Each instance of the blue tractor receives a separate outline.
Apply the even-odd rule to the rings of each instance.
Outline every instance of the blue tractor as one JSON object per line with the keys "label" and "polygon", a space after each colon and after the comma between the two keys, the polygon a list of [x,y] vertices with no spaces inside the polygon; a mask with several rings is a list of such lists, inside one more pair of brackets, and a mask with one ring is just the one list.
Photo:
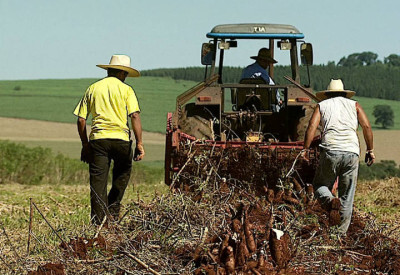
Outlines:
{"label": "blue tractor", "polygon": [[[283,165],[283,160],[293,160],[302,149],[305,130],[317,99],[310,88],[309,66],[313,63],[312,45],[303,40],[305,36],[295,26],[276,24],[229,24],[216,26],[206,35],[209,41],[202,44],[201,62],[205,67],[204,80],[176,98],[176,110],[167,116],[166,150],[165,159],[165,184],[181,186],[181,175],[194,173],[189,164],[196,154],[223,152],[227,156],[244,150],[257,151],[262,171],[244,172],[242,167],[254,166],[254,159],[250,160],[243,155],[235,162],[230,159],[226,165],[217,172],[220,177],[229,178],[245,178],[264,186],[266,180],[269,186],[275,186]],[[272,58],[286,58],[290,67],[290,76],[285,76],[285,83],[265,83],[264,79],[256,78],[242,79],[234,83],[224,83],[224,63],[229,56],[227,50],[234,51],[246,42],[254,42],[261,43],[261,47],[268,48]],[[315,139],[310,162],[299,164],[298,169],[304,171],[302,180],[310,182],[315,171],[318,139]],[[308,77],[306,85],[301,86],[299,55],[302,64],[306,66],[303,74]],[[268,67],[269,76],[275,80],[274,63]],[[254,55],[254,50],[246,56]]]}

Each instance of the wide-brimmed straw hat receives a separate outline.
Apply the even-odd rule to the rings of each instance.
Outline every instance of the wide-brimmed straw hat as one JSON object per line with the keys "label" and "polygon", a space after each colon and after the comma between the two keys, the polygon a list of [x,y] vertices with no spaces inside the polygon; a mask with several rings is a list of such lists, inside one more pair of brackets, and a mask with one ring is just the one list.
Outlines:
{"label": "wide-brimmed straw hat", "polygon": [[110,63],[106,65],[95,65],[98,67],[105,69],[109,69],[109,68],[121,70],[128,72],[128,77],[139,77],[141,73],[137,70],[131,67],[131,60],[129,56],[125,55],[113,55],[111,58]]}
{"label": "wide-brimmed straw hat", "polygon": [[277,61],[276,60],[272,58],[271,51],[267,48],[261,48],[259,51],[257,56],[253,56],[249,57],[252,59],[259,60],[265,60],[270,62],[271,63],[277,63]]}
{"label": "wide-brimmed straw hat", "polygon": [[316,93],[316,97],[322,100],[326,99],[328,98],[327,94],[331,93],[335,93],[340,92],[346,93],[346,98],[350,98],[354,96],[355,94],[355,92],[350,90],[346,90],[344,89],[344,85],[341,79],[336,79],[338,80],[332,79],[331,80],[327,88],[327,90],[321,91]]}

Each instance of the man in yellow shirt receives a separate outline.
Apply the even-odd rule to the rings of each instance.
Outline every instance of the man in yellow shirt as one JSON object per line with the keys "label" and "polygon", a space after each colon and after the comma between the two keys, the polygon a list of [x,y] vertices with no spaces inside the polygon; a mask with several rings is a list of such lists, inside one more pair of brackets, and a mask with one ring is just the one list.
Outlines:
{"label": "man in yellow shirt", "polygon": [[[120,204],[129,181],[132,165],[132,158],[136,161],[142,160],[145,154],[142,141],[142,130],[139,105],[134,90],[128,85],[124,83],[126,77],[140,77],[140,72],[130,66],[130,58],[125,55],[113,55],[108,65],[96,65],[107,70],[108,76],[90,85],[75,109],[74,114],[78,117],[77,121],[78,131],[82,144],[81,160],[89,164],[90,179],[91,215],[92,222],[99,224],[103,221],[104,217],[111,217],[118,220]],[[111,189],[107,196],[107,181],[111,160],[114,161]],[[136,142],[135,152],[133,152],[128,119],[130,117],[132,127]],[[90,114],[92,118],[92,124],[89,139],[86,130],[86,120]]]}

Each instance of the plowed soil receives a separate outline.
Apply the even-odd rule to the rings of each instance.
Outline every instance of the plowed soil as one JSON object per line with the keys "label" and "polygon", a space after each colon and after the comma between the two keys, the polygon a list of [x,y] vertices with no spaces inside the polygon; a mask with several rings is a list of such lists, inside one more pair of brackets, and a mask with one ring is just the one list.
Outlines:
{"label": "plowed soil", "polygon": [[[14,141],[28,140],[35,141],[73,141],[80,142],[79,137],[77,132],[77,128],[75,124],[51,122],[34,120],[7,118],[0,117],[0,139]],[[165,135],[158,133],[144,132],[144,138],[147,144],[155,144],[159,145],[164,143],[165,139]],[[90,132],[90,125],[88,128],[88,132]]]}

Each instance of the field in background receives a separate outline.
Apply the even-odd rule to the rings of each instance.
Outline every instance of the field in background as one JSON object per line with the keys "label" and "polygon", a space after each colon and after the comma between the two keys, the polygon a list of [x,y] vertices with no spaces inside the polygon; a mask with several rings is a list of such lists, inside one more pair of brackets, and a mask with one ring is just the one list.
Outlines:
{"label": "field in background", "polygon": [[382,130],[381,125],[376,125],[375,122],[376,118],[372,115],[374,106],[379,105],[389,105],[393,111],[394,113],[394,126],[388,129],[396,130],[400,130],[400,101],[388,100],[374,98],[358,97],[354,97],[355,100],[359,102],[366,113],[374,130]]}
{"label": "field in background", "polygon": [[[23,144],[28,147],[36,147],[38,146],[46,148],[50,148],[53,152],[62,154],[70,158],[79,159],[81,150],[81,146],[80,142],[52,141],[40,141],[36,140],[32,141],[26,140],[13,140],[15,142]],[[146,154],[145,158],[140,162],[148,166],[160,167],[164,167],[164,160],[165,148],[164,144],[146,144],[145,147]]]}
{"label": "field in background", "polygon": [[[21,143],[30,147],[40,146],[49,148],[58,153],[61,153],[69,157],[76,159],[80,157],[81,144],[77,133],[75,124],[50,122],[31,120],[4,118],[0,118],[0,140],[9,140],[15,142]],[[400,142],[398,138],[400,135],[400,130],[378,130],[374,129],[374,136],[375,150],[378,161],[383,160],[393,160],[400,165]],[[144,137],[146,156],[143,163],[149,166],[163,167],[165,142],[165,138],[164,134],[158,133],[153,133],[145,132]],[[365,143],[362,137],[361,131],[359,131],[360,141],[363,153],[365,150]]]}
{"label": "field in background", "polygon": [[[62,154],[73,159],[79,159],[80,155],[81,145],[79,137],[77,133],[76,125],[71,123],[63,123],[21,119],[9,118],[4,118],[0,117],[0,140],[7,140],[23,144],[29,147],[34,147],[39,146],[52,149],[53,152]],[[146,158],[141,162],[148,166],[163,167],[165,142],[165,134],[157,133],[144,132],[143,137],[145,142]]]}
{"label": "field in background", "polygon": [[[72,79],[70,80],[36,80],[14,81],[0,81],[0,117],[9,117],[61,122],[72,123],[76,123],[76,118],[72,113],[75,107],[89,85],[97,80],[93,79]],[[174,110],[175,106],[176,96],[188,89],[197,83],[189,81],[172,80],[168,78],[148,77],[141,77],[139,78],[128,78],[126,82],[133,87],[138,97],[142,113],[143,130],[154,132],[165,132],[166,124],[166,113]]]}
{"label": "field in background", "polygon": [[[0,117],[11,117],[42,120],[60,122],[75,123],[76,118],[72,114],[74,108],[88,86],[97,79],[69,79],[67,80],[35,80],[13,81],[0,81]],[[139,78],[128,78],[127,83],[133,86],[137,94],[142,111],[143,128],[147,131],[164,133],[166,125],[166,113],[175,110],[176,95],[177,96],[197,83],[192,81],[174,80],[169,78],[157,77],[141,77]],[[374,125],[375,118],[371,114],[375,105],[387,104],[391,106],[395,114],[395,126],[390,129],[400,130],[400,101],[385,100],[372,98],[355,97],[359,101],[365,110],[374,128],[379,130],[379,126]]]}
{"label": "field in background", "polygon": [[[70,79],[68,80],[36,80],[14,81],[0,81],[0,117],[19,118],[32,120],[23,122],[18,120],[0,119],[0,139],[7,139],[21,143],[31,147],[40,146],[51,148],[54,152],[58,152],[72,158],[80,158],[80,145],[75,124],[76,119],[72,112],[88,85],[92,84],[97,79]],[[150,139],[145,135],[145,148],[147,153],[144,163],[151,166],[162,167],[164,156],[164,135],[166,123],[166,113],[175,110],[176,96],[195,85],[197,83],[190,81],[183,81],[160,77],[142,77],[138,78],[128,78],[127,83],[133,86],[139,99],[142,111],[143,130],[161,133],[157,136]],[[375,133],[376,153],[379,160],[395,160],[399,165],[400,157],[396,152],[400,152],[400,142],[398,138],[400,127],[400,102],[396,101],[356,97],[363,107],[369,117]],[[372,115],[373,107],[379,104],[389,104],[395,113],[395,126],[389,130],[381,130],[379,126],[374,125],[375,119]],[[63,122],[58,124],[44,124],[34,120]],[[361,139],[362,149],[364,143]],[[68,134],[64,129],[68,129]]]}

